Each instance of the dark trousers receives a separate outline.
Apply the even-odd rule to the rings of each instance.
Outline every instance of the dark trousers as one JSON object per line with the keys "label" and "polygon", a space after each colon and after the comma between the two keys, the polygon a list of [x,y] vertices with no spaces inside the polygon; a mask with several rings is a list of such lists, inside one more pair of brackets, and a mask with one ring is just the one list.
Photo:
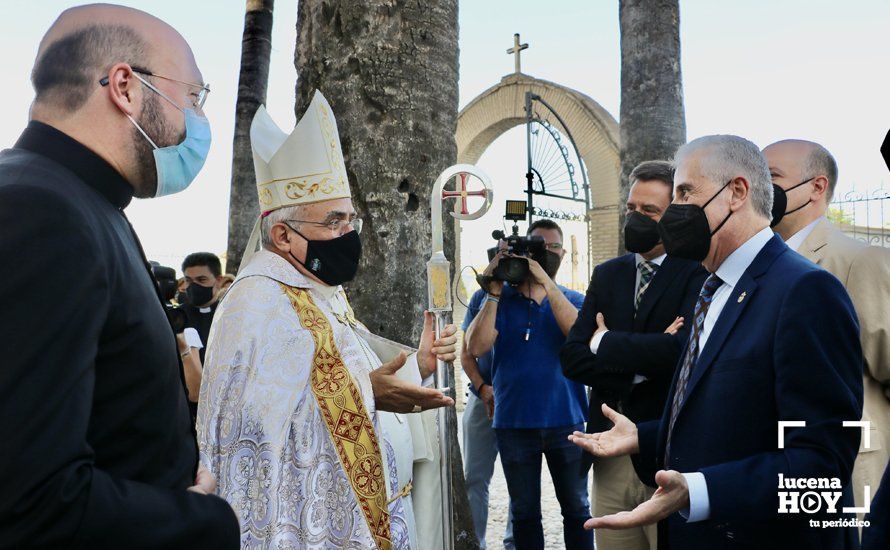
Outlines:
{"label": "dark trousers", "polygon": [[511,501],[511,510],[513,518],[513,533],[517,550],[539,550],[544,548],[541,508],[541,475],[542,455],[546,459],[563,517],[565,549],[570,550],[589,550],[593,548],[593,532],[583,529],[584,522],[590,518],[586,476],[580,475],[582,450],[567,440],[567,436],[576,430],[583,431],[583,423],[571,426],[539,429],[495,429],[498,447]]}

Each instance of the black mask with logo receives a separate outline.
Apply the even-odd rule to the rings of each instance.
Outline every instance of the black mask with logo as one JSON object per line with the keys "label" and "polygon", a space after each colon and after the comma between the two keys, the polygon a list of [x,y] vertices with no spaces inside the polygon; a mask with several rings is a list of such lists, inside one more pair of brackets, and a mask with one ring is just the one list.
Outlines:
{"label": "black mask with logo", "polygon": [[660,242],[660,236],[658,230],[658,223],[653,219],[639,212],[633,211],[626,216],[624,229],[625,247],[629,252],[638,253],[642,254],[650,251]]}
{"label": "black mask with logo", "polygon": [[306,262],[299,260],[289,252],[292,258],[299,263],[320,280],[330,286],[337,286],[352,280],[357,272],[362,250],[360,238],[357,231],[351,231],[334,239],[326,240],[310,240],[299,232],[288,225],[294,232],[307,241]]}
{"label": "black mask with logo", "polygon": [[196,307],[202,307],[213,299],[213,287],[208,287],[202,286],[193,282],[186,288],[186,293],[188,297],[188,303]]}
{"label": "black mask with logo", "polygon": [[658,224],[658,231],[668,255],[700,262],[706,258],[710,249],[711,237],[719,231],[728,220],[732,214],[731,210],[717,228],[711,231],[705,209],[733,180],[729,180],[702,206],[691,204],[671,204],[666,210]]}
{"label": "black mask with logo", "polygon": [[770,227],[774,227],[780,223],[784,217],[800,210],[810,204],[809,200],[802,205],[789,211],[786,211],[787,205],[787,192],[797,188],[816,179],[812,177],[798,184],[793,186],[786,190],[773,183],[773,195],[772,218]]}

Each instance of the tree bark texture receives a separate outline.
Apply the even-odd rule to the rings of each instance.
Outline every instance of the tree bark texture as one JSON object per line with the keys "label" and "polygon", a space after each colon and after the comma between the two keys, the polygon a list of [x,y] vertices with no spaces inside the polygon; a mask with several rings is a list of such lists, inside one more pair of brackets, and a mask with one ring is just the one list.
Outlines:
{"label": "tree bark texture", "polygon": [[[458,0],[299,0],[295,62],[298,74],[296,113],[299,118],[306,109],[316,88],[326,96],[336,117],[355,207],[365,224],[361,234],[363,253],[357,278],[348,285],[350,300],[358,316],[374,333],[411,345],[417,345],[422,328],[422,312],[428,305],[426,267],[431,245],[429,196],[438,174],[456,161],[455,137],[458,101]],[[465,490],[460,449],[457,441],[456,414],[452,407],[448,411],[451,440],[448,444],[453,466],[454,532],[456,548],[477,548]],[[447,215],[444,224],[446,256],[454,260],[453,220]]]}
{"label": "tree bark texture", "polygon": [[621,185],[619,196],[619,255],[625,252],[623,229],[625,213],[623,206],[626,202],[630,186],[628,177],[635,165],[647,160],[671,160],[678,147],[686,142],[686,131],[680,58],[679,0],[619,0],[621,63],[620,139]]}
{"label": "tree bark texture", "polygon": [[247,0],[238,91],[237,96],[230,196],[226,273],[237,274],[248,238],[259,214],[254,167],[249,132],[255,112],[266,100],[270,58],[274,0]]}

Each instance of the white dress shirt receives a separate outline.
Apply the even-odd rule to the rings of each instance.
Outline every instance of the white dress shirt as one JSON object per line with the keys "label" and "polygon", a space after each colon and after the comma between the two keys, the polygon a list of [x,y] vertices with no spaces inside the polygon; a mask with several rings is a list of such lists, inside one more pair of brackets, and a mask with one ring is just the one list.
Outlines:
{"label": "white dress shirt", "polygon": [[[639,253],[635,253],[635,273],[636,273],[634,289],[634,293],[631,299],[635,301],[640,286],[641,274],[640,269],[637,267],[641,262],[646,261]],[[593,354],[596,354],[603,337],[609,330],[594,334],[590,342],[590,349]],[[660,267],[666,257],[666,253],[650,260]],[[644,376],[636,374],[632,382],[634,384],[638,384],[648,379]]]}
{"label": "white dress shirt", "polygon": [[813,230],[818,223],[824,219],[824,216],[816,219],[793,235],[786,240],[786,245],[793,250],[798,251],[803,243]]}
{"label": "white dress shirt", "polygon": [[[716,274],[724,283],[715,291],[710,305],[706,313],[702,330],[699,336],[699,356],[705,348],[708,338],[729,298],[740,279],[756,257],[774,234],[770,227],[766,227],[749,239],[727,257],[717,269]],[[679,513],[690,522],[702,521],[710,518],[710,507],[706,481],[704,475],[700,472],[682,473],[687,482],[690,504],[689,509],[683,510]]]}

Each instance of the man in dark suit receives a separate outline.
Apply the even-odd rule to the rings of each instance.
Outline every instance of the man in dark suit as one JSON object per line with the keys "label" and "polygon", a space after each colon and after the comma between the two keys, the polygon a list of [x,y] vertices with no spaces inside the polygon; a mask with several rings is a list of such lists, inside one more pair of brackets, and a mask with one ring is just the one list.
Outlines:
{"label": "man in dark suit", "polygon": [[[620,529],[659,521],[659,547],[675,549],[770,548],[836,549],[857,547],[855,527],[813,528],[811,524],[853,505],[849,482],[860,439],[859,429],[843,427],[843,421],[858,421],[862,412],[862,357],[855,311],[839,280],[792,251],[770,230],[772,190],[767,162],[754,144],[736,136],[707,136],[681,147],[676,155],[674,202],[660,220],[659,230],[668,254],[700,261],[711,274],[701,289],[689,326],[690,333],[661,420],[639,424],[603,405],[604,413],[616,424],[607,432],[569,436],[579,445],[599,456],[631,455],[642,480],[660,488],[651,499],[632,511],[590,520],[587,527]],[[787,489],[789,482],[796,486],[801,480],[838,487],[825,492],[838,502],[800,501],[797,511],[788,501],[807,490]],[[779,421],[799,423],[780,428]]]}
{"label": "man in dark suit", "polygon": [[[624,243],[630,253],[600,264],[595,268],[582,309],[561,351],[560,357],[564,375],[591,387],[587,433],[606,431],[612,426],[600,410],[603,403],[622,412],[635,423],[660,418],[687,330],[677,316],[690,318],[693,305],[706,275],[700,263],[666,256],[657,232],[657,223],[671,202],[673,187],[673,168],[667,161],[646,161],[634,168],[629,177],[633,183],[628,196]],[[654,491],[639,480],[628,456],[597,459],[593,474],[593,515],[602,516],[633,508],[651,498]],[[595,533],[598,547],[618,550],[656,549],[656,528],[652,525],[622,532],[599,530]],[[593,457],[585,454],[585,472]]]}
{"label": "man in dark suit", "polygon": [[14,147],[0,153],[0,416],[0,548],[238,548],[240,526],[230,505],[213,494],[217,483],[206,469],[198,470],[198,452],[174,336],[140,246],[123,210],[135,195],[148,198],[184,189],[198,171],[209,148],[209,128],[201,110],[205,86],[187,43],[173,28],[142,11],[110,5],[92,5],[63,12],[42,41],[32,75],[36,95],[29,124]]}

